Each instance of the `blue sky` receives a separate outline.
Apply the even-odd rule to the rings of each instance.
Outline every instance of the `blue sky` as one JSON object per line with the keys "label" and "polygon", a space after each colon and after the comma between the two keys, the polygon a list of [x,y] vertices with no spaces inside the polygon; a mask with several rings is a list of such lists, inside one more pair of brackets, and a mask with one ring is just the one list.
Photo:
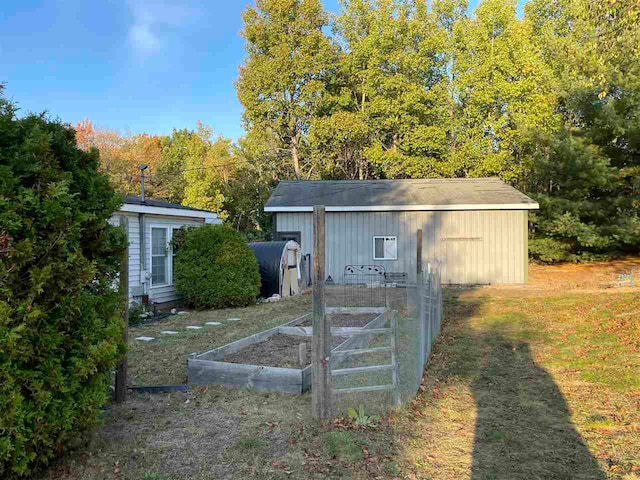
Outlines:
{"label": "blue sky", "polygon": [[[192,0],[180,2],[175,0],[1,0],[0,5],[0,82],[7,82],[6,96],[18,104],[23,112],[47,110],[52,116],[73,124],[87,116],[98,126],[135,133],[169,134],[173,128],[194,128],[198,120],[212,126],[215,133],[236,139],[242,134],[241,109],[233,84],[244,55],[243,41],[238,34],[242,27],[240,13],[249,2],[242,0]],[[324,0],[327,10],[337,11],[337,0]]]}

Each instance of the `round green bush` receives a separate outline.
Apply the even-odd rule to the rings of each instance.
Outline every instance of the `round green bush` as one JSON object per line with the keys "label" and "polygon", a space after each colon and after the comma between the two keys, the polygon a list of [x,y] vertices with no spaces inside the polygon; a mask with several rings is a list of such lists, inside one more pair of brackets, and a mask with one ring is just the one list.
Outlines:
{"label": "round green bush", "polygon": [[260,289],[260,278],[257,259],[240,234],[223,225],[206,225],[201,227],[181,229],[173,242],[177,252],[175,267],[176,287],[188,305],[198,309],[211,308],[242,307],[254,303]]}
{"label": "round green bush", "polygon": [[17,120],[14,107],[3,98],[0,87],[0,478],[38,478],[40,472],[67,442],[95,423],[103,405],[108,399],[111,370],[126,349],[121,339],[124,326],[121,316],[122,296],[114,287],[125,245],[124,232],[106,222],[122,200],[111,188],[106,177],[98,172],[98,151],[86,152],[77,149],[74,129],[35,114]]}

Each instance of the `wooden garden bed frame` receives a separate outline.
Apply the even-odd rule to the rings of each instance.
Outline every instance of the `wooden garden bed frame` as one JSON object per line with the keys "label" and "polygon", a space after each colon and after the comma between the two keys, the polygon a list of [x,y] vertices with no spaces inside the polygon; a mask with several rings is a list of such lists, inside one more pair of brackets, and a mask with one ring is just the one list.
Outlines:
{"label": "wooden garden bed frame", "polygon": [[[209,385],[214,384],[239,388],[249,388],[266,391],[277,391],[282,393],[301,394],[311,388],[312,380],[312,365],[300,369],[232,363],[223,361],[225,356],[240,351],[248,346],[262,342],[273,336],[280,334],[292,334],[308,336],[306,330],[299,326],[312,317],[310,313],[287,323],[241,339],[218,348],[196,355],[187,362],[188,384]],[[342,331],[339,336],[350,336],[346,340],[334,348],[332,352],[357,348],[362,344],[363,337],[355,332],[365,329],[376,329],[384,324],[386,307],[338,307],[325,309],[327,314],[353,314],[374,313],[379,315],[364,326],[353,331]],[[332,363],[342,357],[331,355],[332,367],[338,366]]]}

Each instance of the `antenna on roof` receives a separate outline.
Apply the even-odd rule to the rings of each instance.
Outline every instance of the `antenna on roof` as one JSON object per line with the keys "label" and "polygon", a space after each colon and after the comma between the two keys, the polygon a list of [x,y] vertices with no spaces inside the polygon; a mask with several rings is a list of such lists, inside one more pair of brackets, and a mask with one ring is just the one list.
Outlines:
{"label": "antenna on roof", "polygon": [[140,164],[139,166],[140,172],[141,196],[141,202],[143,202],[144,204],[145,198],[145,186],[144,182],[146,177],[143,172],[148,168],[148,165],[144,164]]}

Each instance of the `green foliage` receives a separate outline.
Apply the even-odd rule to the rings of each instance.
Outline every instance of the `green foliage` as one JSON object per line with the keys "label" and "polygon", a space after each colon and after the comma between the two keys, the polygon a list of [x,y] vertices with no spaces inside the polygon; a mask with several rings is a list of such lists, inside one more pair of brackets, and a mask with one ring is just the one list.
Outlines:
{"label": "green foliage", "polygon": [[226,226],[218,225],[206,225],[199,228],[182,229],[176,240],[178,249],[175,266],[176,289],[182,293],[187,304],[195,308],[213,308],[242,307],[254,303],[260,288],[260,278],[257,261],[252,251],[244,241],[241,235]]}
{"label": "green foliage", "polygon": [[188,144],[188,149],[186,153],[184,174],[185,184],[183,204],[195,208],[217,212],[220,218],[225,219],[227,214],[223,209],[224,196],[222,192],[226,179],[225,173],[234,170],[234,161],[231,149],[231,140],[220,137],[212,141],[212,129],[199,124],[197,134],[192,135]]}
{"label": "green foliage", "polygon": [[327,455],[332,458],[340,458],[347,462],[356,462],[362,460],[363,456],[363,450],[355,442],[351,432],[343,431],[334,431],[328,433],[326,439]]}
{"label": "green foliage", "polygon": [[143,319],[142,314],[145,313],[144,306],[140,304],[136,303],[131,303],[129,307],[128,318],[128,322],[130,326],[137,326],[143,323]]}
{"label": "green foliage", "polygon": [[111,188],[106,176],[98,172],[98,153],[81,151],[76,146],[74,130],[40,115],[30,115],[17,120],[14,107],[0,96],[0,433],[0,477],[7,479],[21,477],[36,478],[37,474],[67,442],[95,423],[101,408],[107,399],[111,370],[123,353],[125,347],[122,341],[121,296],[114,288],[125,245],[123,232],[106,222],[122,200]]}
{"label": "green foliage", "polygon": [[453,119],[456,136],[449,159],[457,176],[499,176],[507,182],[521,185],[529,172],[529,163],[524,151],[531,140],[531,132],[541,134],[552,131],[560,124],[554,111],[556,95],[553,76],[532,40],[531,24],[516,17],[516,0],[485,0],[477,7],[474,17],[459,20],[454,27],[453,87],[457,101]]}
{"label": "green foliage", "polygon": [[428,11],[424,4],[402,0],[354,0],[342,2],[342,9],[333,27],[344,45],[336,74],[329,89],[333,93],[325,102],[331,106],[329,118],[313,122],[311,141],[313,149],[320,147],[321,159],[328,160],[336,159],[335,168],[320,164],[319,172],[335,172],[337,178],[402,177],[436,176],[441,174],[440,163],[446,154],[450,108],[447,71],[449,57],[446,53],[447,36],[446,25],[454,11],[438,8]]}
{"label": "green foliage", "polygon": [[[640,64],[632,52],[640,52],[640,27],[636,21],[640,10],[627,1],[607,3],[566,0],[559,2],[536,0],[527,9],[529,19],[534,26],[535,39],[559,80],[560,99],[558,108],[563,114],[563,127],[548,135],[538,135],[531,155],[533,160],[530,185],[542,208],[535,218],[535,235],[531,252],[534,257],[546,261],[591,259],[639,252],[640,241]],[[554,241],[540,241],[547,238]]]}
{"label": "green foliage", "polygon": [[244,27],[242,34],[246,42],[247,55],[237,83],[238,97],[244,108],[244,121],[249,130],[254,129],[273,132],[277,138],[280,148],[288,151],[297,178],[301,178],[303,161],[301,152],[304,135],[309,127],[310,118],[316,114],[320,100],[325,90],[324,77],[335,60],[336,50],[322,29],[327,26],[328,16],[322,7],[320,0],[257,0],[255,7],[249,5],[243,13]]}
{"label": "green foliage", "polygon": [[252,450],[259,449],[264,447],[264,443],[262,440],[254,438],[246,438],[238,441],[237,446],[241,449],[248,450]]}
{"label": "green foliage", "polygon": [[379,421],[379,417],[366,415],[364,405],[360,404],[357,410],[353,408],[348,408],[348,415],[350,419],[354,422],[356,426],[371,426]]}
{"label": "green foliage", "polygon": [[143,480],[167,480],[168,478],[167,474],[161,473],[148,472],[144,474]]}
{"label": "green foliage", "polygon": [[270,215],[264,212],[264,207],[279,177],[283,175],[292,174],[293,170],[289,168],[289,162],[283,162],[282,158],[275,153],[277,143],[273,136],[264,132],[252,131],[239,141],[234,153],[237,163],[235,177],[225,184],[223,191],[225,199],[224,208],[228,215],[227,222],[237,230],[245,233],[248,239],[263,240],[271,234],[272,227]]}

